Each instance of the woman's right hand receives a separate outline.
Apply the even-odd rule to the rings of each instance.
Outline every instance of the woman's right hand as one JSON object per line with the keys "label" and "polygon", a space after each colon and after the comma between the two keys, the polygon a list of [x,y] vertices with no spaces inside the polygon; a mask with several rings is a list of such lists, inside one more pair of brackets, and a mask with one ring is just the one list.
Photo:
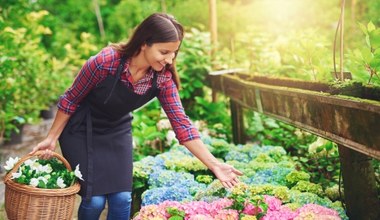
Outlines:
{"label": "woman's right hand", "polygon": [[44,140],[37,144],[29,154],[29,155],[33,155],[34,153],[38,151],[43,151],[44,153],[38,158],[45,159],[49,159],[53,157],[53,152],[55,151],[56,147],[56,145],[57,141],[49,138],[45,138]]}

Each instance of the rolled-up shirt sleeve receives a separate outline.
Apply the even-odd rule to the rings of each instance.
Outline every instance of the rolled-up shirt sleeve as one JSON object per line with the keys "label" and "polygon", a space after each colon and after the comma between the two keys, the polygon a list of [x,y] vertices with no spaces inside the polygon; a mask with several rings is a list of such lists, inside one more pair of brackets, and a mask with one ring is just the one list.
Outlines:
{"label": "rolled-up shirt sleeve", "polygon": [[78,107],[80,103],[87,95],[104,77],[106,73],[103,68],[103,64],[109,59],[109,57],[114,55],[112,50],[105,48],[96,55],[87,60],[77,75],[71,87],[61,96],[57,105],[58,108],[65,113],[70,115],[74,113]]}
{"label": "rolled-up shirt sleeve", "polygon": [[171,78],[165,82],[159,93],[157,98],[158,98],[164,110],[167,115],[173,129],[180,144],[192,140],[201,138],[198,131],[191,122],[189,118],[186,114],[181,102],[179,95],[178,90],[175,84]]}

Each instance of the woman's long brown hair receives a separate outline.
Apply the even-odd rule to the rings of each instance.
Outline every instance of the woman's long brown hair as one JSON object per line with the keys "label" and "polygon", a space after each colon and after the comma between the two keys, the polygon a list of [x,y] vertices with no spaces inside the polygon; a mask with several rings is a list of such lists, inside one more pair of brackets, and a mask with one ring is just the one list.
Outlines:
{"label": "woman's long brown hair", "polygon": [[[184,35],[184,30],[182,25],[174,19],[174,17],[167,14],[161,13],[154,13],[145,19],[141,24],[137,26],[130,39],[126,42],[115,43],[110,45],[114,49],[128,58],[135,56],[139,54],[143,45],[146,44],[150,46],[155,43],[175,42],[178,41],[182,42]],[[178,51],[177,51],[174,59],[172,63],[166,67],[172,72],[174,82],[179,90],[180,88],[180,81],[179,76],[176,70],[176,62],[175,62]]]}

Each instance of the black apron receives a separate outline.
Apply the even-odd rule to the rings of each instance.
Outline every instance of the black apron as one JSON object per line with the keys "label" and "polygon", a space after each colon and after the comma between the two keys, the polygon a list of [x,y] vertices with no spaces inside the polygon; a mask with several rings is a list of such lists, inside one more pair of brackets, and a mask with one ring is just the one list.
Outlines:
{"label": "black apron", "polygon": [[145,94],[141,95],[135,93],[120,81],[120,76],[127,58],[122,57],[115,76],[110,75],[95,87],[81,103],[77,110],[70,118],[59,139],[59,141],[63,156],[67,159],[73,169],[79,164],[84,181],[80,181],[81,187],[79,194],[87,199],[92,196],[124,191],[132,191],[133,162],[132,155],[132,135],[131,131],[132,111],[140,107],[155,97],[158,93],[157,82],[157,73],[154,74],[152,86]]}

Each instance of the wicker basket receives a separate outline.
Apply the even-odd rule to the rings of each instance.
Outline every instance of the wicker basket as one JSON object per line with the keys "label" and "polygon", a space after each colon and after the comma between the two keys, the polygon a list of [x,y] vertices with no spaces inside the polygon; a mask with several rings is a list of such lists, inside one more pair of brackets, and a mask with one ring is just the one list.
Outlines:
{"label": "wicker basket", "polygon": [[[74,185],[67,188],[59,189],[43,189],[17,183],[10,179],[13,172],[16,172],[23,162],[32,157],[41,155],[42,151],[40,151],[33,155],[28,155],[21,158],[11,171],[4,177],[5,189],[5,209],[9,220],[60,220],[71,220],[75,204],[76,194],[80,188],[78,181]],[[65,166],[71,171],[70,165],[64,157],[56,153],[53,156],[62,161]]]}

